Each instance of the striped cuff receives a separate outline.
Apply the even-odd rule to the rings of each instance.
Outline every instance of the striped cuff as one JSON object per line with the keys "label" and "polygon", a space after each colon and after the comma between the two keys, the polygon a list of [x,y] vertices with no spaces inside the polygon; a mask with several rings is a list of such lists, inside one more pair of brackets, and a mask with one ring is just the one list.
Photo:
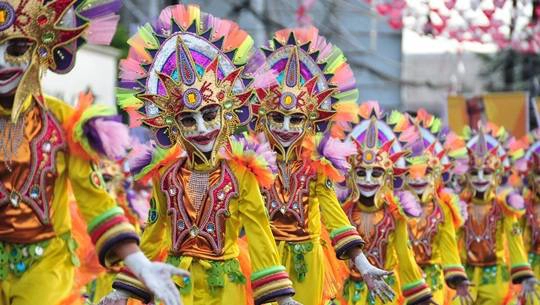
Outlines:
{"label": "striped cuff", "polygon": [[358,247],[363,248],[364,242],[356,230],[353,226],[346,226],[341,228],[333,230],[330,234],[332,240],[332,244],[335,250],[337,257],[342,260],[349,259],[348,255],[348,251],[354,247]]}
{"label": "striped cuff", "polygon": [[124,269],[119,273],[118,273],[114,281],[112,286],[114,289],[121,290],[128,293],[131,296],[142,301],[146,304],[151,302],[153,298],[152,294],[145,288],[144,284],[140,281],[126,269]]}
{"label": "striped cuff", "polygon": [[294,295],[294,291],[292,287],[292,283],[289,279],[288,275],[283,266],[276,266],[258,271],[251,275],[252,288],[256,305],[258,305],[274,301],[279,297],[290,296]]}
{"label": "striped cuff", "polygon": [[519,284],[524,280],[531,277],[534,277],[534,273],[533,273],[532,269],[528,263],[521,263],[523,264],[518,264],[512,265],[511,270],[511,275],[512,283],[515,284]]}
{"label": "striped cuff", "polygon": [[431,291],[427,285],[424,280],[418,280],[418,281],[411,283],[403,285],[402,289],[402,293],[406,300],[406,305],[412,305],[419,304],[428,300],[433,297]]}
{"label": "striped cuff", "polygon": [[463,281],[466,281],[468,278],[464,268],[462,265],[447,265],[443,267],[444,276],[446,284],[451,288],[454,289],[458,286],[457,285]]}
{"label": "striped cuff", "polygon": [[120,261],[113,253],[109,253],[112,248],[119,243],[127,240],[131,240],[139,244],[139,238],[134,229],[125,216],[123,210],[119,207],[114,207],[95,217],[88,225],[88,231],[92,241],[95,244],[100,263],[105,267],[109,267]]}

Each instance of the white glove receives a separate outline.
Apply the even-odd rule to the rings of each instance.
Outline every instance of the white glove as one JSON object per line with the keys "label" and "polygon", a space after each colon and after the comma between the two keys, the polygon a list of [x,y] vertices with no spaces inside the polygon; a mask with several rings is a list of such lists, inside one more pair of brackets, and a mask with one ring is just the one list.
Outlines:
{"label": "white glove", "polygon": [[128,300],[129,296],[126,292],[119,290],[114,290],[108,294],[99,301],[98,305],[126,305]]}
{"label": "white glove", "polygon": [[292,297],[288,296],[286,297],[281,297],[276,300],[279,305],[302,305],[302,304],[294,300]]}
{"label": "white glove", "polygon": [[456,294],[452,300],[459,298],[460,302],[461,305],[473,305],[474,301],[470,293],[469,288],[472,285],[470,281],[466,280],[459,283],[456,288]]}
{"label": "white glove", "polygon": [[165,305],[183,305],[177,288],[171,278],[174,275],[186,277],[189,277],[189,273],[184,270],[176,268],[171,265],[163,263],[149,261],[141,251],[129,255],[124,259],[124,263],[137,278],[142,281],[147,288],[159,299],[165,303]]}
{"label": "white glove", "polygon": [[388,286],[384,280],[385,277],[393,274],[393,272],[389,271],[382,270],[371,265],[364,253],[361,253],[354,258],[354,263],[356,268],[361,274],[369,290],[384,303],[388,302],[392,302],[395,297],[395,293],[390,286]]}
{"label": "white glove", "polygon": [[521,304],[534,304],[535,299],[540,301],[540,294],[536,290],[536,286],[540,283],[536,278],[532,277],[527,279],[523,280],[522,285],[522,290],[520,293],[520,298]]}

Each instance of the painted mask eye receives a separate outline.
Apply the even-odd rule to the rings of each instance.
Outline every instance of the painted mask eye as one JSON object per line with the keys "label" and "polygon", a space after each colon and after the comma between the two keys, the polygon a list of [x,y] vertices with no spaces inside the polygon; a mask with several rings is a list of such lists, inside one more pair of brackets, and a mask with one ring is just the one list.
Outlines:
{"label": "painted mask eye", "polygon": [[276,112],[274,112],[269,114],[270,121],[277,124],[281,124],[285,122],[284,121],[285,118],[283,114]]}
{"label": "painted mask eye", "polygon": [[204,110],[202,114],[202,116],[205,122],[210,122],[215,120],[218,114],[219,107],[213,107],[206,110]]}
{"label": "painted mask eye", "polygon": [[180,115],[179,117],[179,121],[181,125],[185,128],[190,128],[195,126],[196,125],[196,121],[192,114],[187,114],[185,115]]}
{"label": "painted mask eye", "polygon": [[32,45],[31,41],[30,41],[26,39],[12,39],[7,42],[7,47],[6,51],[7,55],[9,55],[13,57],[19,57],[25,55]]}
{"label": "painted mask eye", "polygon": [[383,176],[384,174],[384,170],[381,168],[374,168],[372,173],[372,177],[377,178],[379,178]]}
{"label": "painted mask eye", "polygon": [[293,125],[299,125],[303,124],[304,120],[305,120],[305,116],[301,115],[292,115],[290,119],[290,123]]}
{"label": "painted mask eye", "polygon": [[362,168],[362,169],[357,170],[356,175],[357,173],[357,176],[362,178],[366,177],[367,173],[365,169]]}
{"label": "painted mask eye", "polygon": [[474,176],[478,176],[479,171],[477,170],[479,169],[473,168],[472,170],[471,168],[470,175]]}

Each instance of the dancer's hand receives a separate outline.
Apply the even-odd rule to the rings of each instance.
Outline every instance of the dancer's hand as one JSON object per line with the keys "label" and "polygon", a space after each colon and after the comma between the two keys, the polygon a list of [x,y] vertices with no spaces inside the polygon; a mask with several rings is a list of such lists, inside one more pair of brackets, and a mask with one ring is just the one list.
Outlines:
{"label": "dancer's hand", "polygon": [[124,259],[124,263],[137,278],[143,282],[146,287],[154,294],[154,296],[162,301],[167,305],[182,305],[179,292],[171,278],[173,276],[181,276],[185,278],[189,278],[189,273],[184,270],[176,268],[168,264],[157,262],[152,262],[147,259],[141,251],[129,255]]}
{"label": "dancer's hand", "polygon": [[537,290],[536,292],[537,285],[539,285],[540,283],[536,278],[532,277],[531,278],[525,279],[522,283],[522,289],[519,297],[521,301],[521,304],[534,304],[534,303],[535,298],[536,300],[540,301],[540,295]]}
{"label": "dancer's hand", "polygon": [[388,302],[392,302],[395,297],[395,293],[389,285],[385,282],[384,278],[393,274],[393,272],[379,269],[370,264],[366,257],[363,253],[359,253],[354,259],[354,263],[356,268],[361,274],[370,292],[377,297],[384,303]]}
{"label": "dancer's hand", "polygon": [[304,305],[294,300],[292,297],[288,296],[287,297],[283,297],[279,298],[276,300],[279,305]]}
{"label": "dancer's hand", "polygon": [[474,301],[470,293],[469,288],[472,285],[470,281],[466,280],[459,283],[456,288],[456,294],[453,299],[454,300],[458,297],[460,301],[460,305],[473,305]]}
{"label": "dancer's hand", "polygon": [[99,301],[98,305],[126,305],[128,300],[129,296],[128,294],[122,291],[118,290],[114,290],[104,297]]}

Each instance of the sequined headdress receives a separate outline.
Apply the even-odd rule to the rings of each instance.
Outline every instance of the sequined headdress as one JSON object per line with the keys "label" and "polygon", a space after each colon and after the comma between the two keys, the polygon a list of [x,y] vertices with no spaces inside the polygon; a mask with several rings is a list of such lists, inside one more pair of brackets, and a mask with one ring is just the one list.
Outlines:
{"label": "sequined headdress", "polygon": [[[152,26],[148,24],[140,28],[138,33],[128,41],[131,46],[129,57],[121,62],[121,88],[118,92],[118,103],[130,114],[132,126],[143,124],[151,129],[158,144],[163,147],[168,148],[178,144],[187,151],[190,158],[197,157],[207,163],[213,164],[220,149],[238,124],[249,121],[249,108],[240,96],[244,91],[244,84],[240,77],[243,68],[253,44],[251,37],[234,22],[220,19],[200,11],[198,6],[174,5],[163,10],[156,24]],[[208,105],[220,105],[223,127],[209,159],[180,134],[176,116],[180,111],[197,111]]]}
{"label": "sequined headdress", "polygon": [[[519,139],[512,138],[509,142],[509,149],[508,153],[513,164],[513,168],[512,170],[516,177],[510,177],[520,181],[510,181],[512,185],[517,187],[521,186],[523,176],[524,177],[529,179],[534,179],[540,171],[540,129],[536,129],[525,136]],[[527,182],[531,181],[523,181]]]}
{"label": "sequined headdress", "polygon": [[33,46],[27,53],[30,64],[17,89],[11,114],[13,122],[17,120],[20,114],[29,105],[23,105],[29,95],[33,95],[37,100],[41,99],[40,77],[43,72],[49,69],[57,73],[66,73],[71,70],[74,64],[76,50],[84,40],[94,44],[109,44],[114,34],[119,18],[115,13],[119,11],[121,4],[121,0],[9,0],[0,2],[0,44],[12,39],[26,39],[32,42]]}
{"label": "sequined headdress", "polygon": [[[343,136],[343,130],[346,126],[346,122],[355,121],[358,93],[352,71],[340,49],[326,42],[325,38],[319,36],[316,28],[311,27],[304,29],[286,29],[276,32],[273,38],[267,47],[263,47],[264,59],[263,65],[256,78],[270,78],[263,87],[256,86],[257,100],[252,106],[252,111],[255,118],[251,127],[259,131],[265,131],[269,138],[270,142],[287,160],[295,149],[300,149],[302,140],[307,136],[311,136],[318,132],[326,131],[332,121],[333,125],[332,134],[336,136]],[[307,117],[304,133],[291,147],[286,153],[273,136],[268,130],[268,120],[266,115],[273,111],[285,114],[301,113]]]}
{"label": "sequined headdress", "polygon": [[[385,120],[385,115],[380,109],[378,103],[374,102],[369,102],[360,105],[360,116],[362,121],[352,129],[349,136],[356,145],[358,154],[350,159],[353,173],[359,168],[382,168],[385,172],[385,186],[391,190],[400,189],[403,185],[403,179],[400,177],[407,172],[404,158],[407,153],[402,147],[397,138],[395,133]],[[356,185],[353,181],[349,181],[349,186],[357,197],[359,193],[356,189]],[[350,179],[356,175],[351,173]]]}

